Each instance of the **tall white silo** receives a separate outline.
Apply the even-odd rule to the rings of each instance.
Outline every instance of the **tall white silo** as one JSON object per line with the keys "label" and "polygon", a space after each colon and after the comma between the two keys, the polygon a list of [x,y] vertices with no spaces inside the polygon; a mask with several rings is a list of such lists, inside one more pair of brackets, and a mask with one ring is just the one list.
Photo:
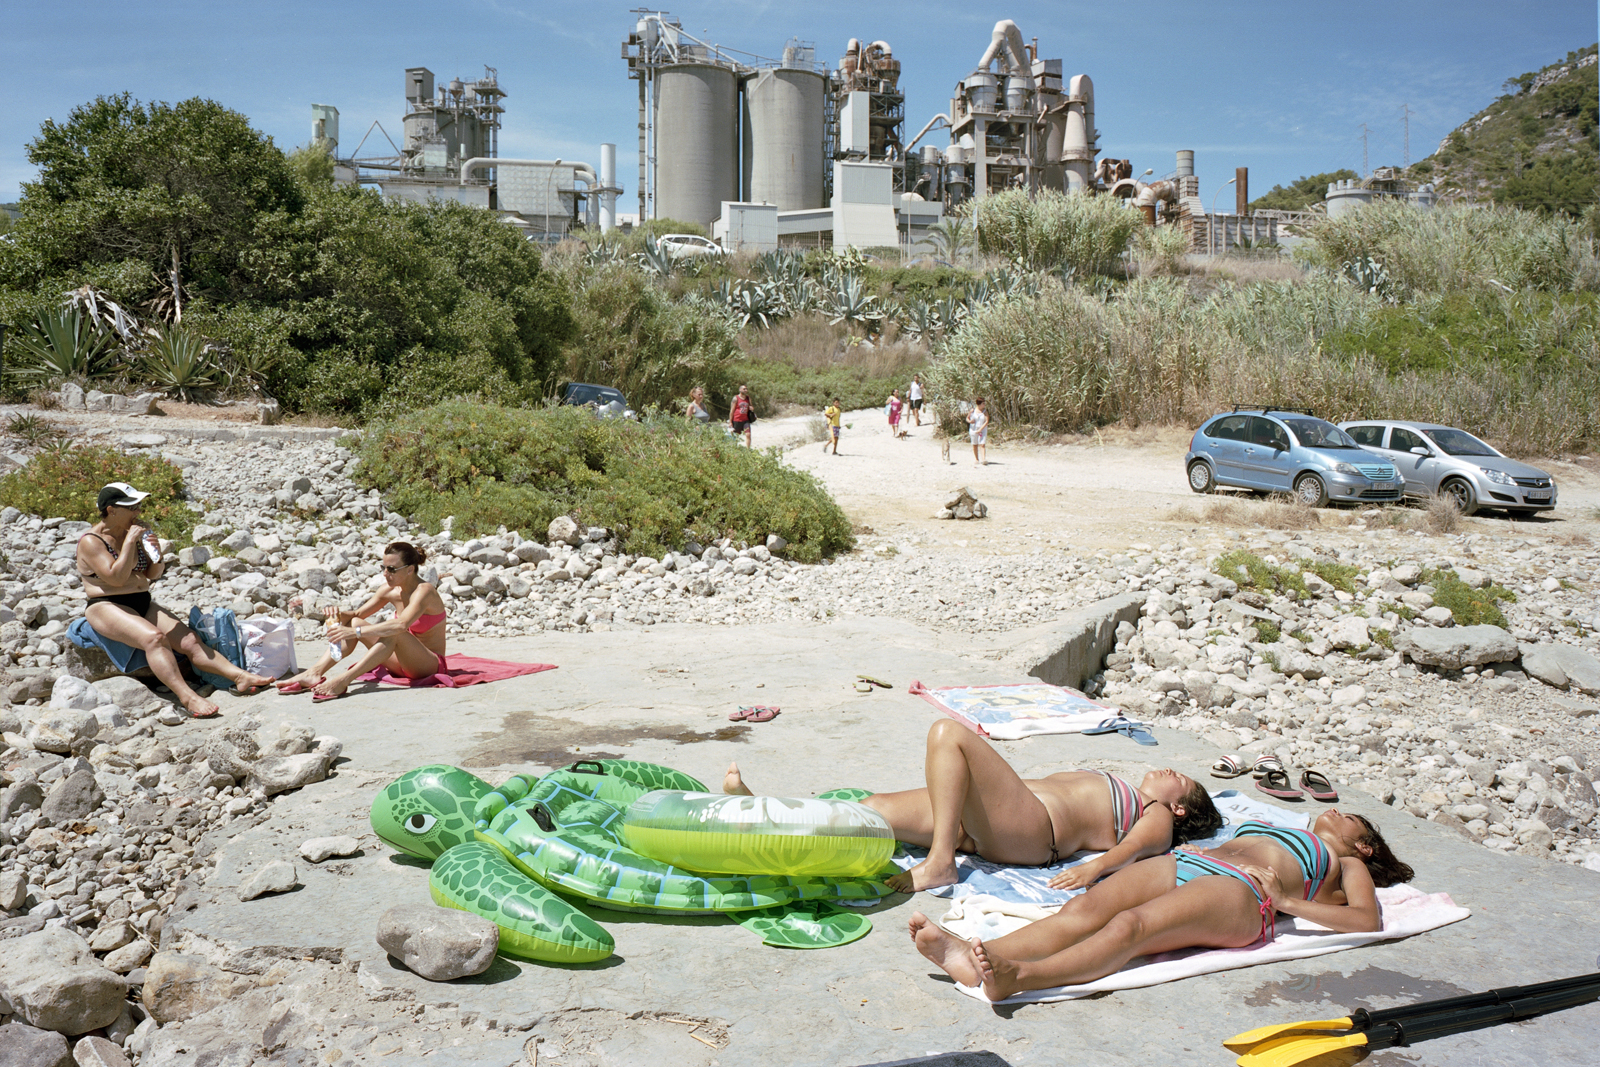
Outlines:
{"label": "tall white silo", "polygon": [[775,204],[779,211],[823,208],[823,155],[825,78],[802,68],[763,69],[744,83],[744,179],[747,200]]}
{"label": "tall white silo", "polygon": [[721,202],[739,200],[740,159],[738,146],[739,98],[736,75],[730,68],[711,64],[689,63],[661,67],[656,76],[656,216],[708,225],[721,215]]}

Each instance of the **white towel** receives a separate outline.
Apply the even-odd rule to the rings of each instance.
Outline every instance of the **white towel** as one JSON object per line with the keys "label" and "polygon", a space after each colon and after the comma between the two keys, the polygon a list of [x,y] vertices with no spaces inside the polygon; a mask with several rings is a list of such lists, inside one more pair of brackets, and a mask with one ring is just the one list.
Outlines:
{"label": "white towel", "polygon": [[[1335,933],[1307,920],[1280,914],[1276,927],[1276,939],[1236,949],[1191,949],[1136,959],[1121,970],[1090,983],[1022,992],[997,1003],[1044,1002],[1073,999],[1104,991],[1145,987],[1201,974],[1278,961],[1319,956],[1380,941],[1410,936],[1465,919],[1471,914],[1444,893],[1426,894],[1407,884],[1376,890],[1383,921],[1381,932]],[[1015,905],[997,901],[985,908],[994,899],[974,895],[959,902],[940,924],[958,936],[994,938],[1021,928],[1033,920],[1013,913],[1023,911]],[[959,985],[955,987],[970,997],[989,1002],[981,988]]]}

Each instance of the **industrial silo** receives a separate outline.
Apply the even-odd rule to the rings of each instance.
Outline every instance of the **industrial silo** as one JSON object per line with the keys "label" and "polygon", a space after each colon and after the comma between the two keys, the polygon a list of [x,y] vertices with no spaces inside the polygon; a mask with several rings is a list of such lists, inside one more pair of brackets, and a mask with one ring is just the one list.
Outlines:
{"label": "industrial silo", "polygon": [[721,215],[721,202],[739,200],[740,157],[738,147],[739,95],[735,71],[720,65],[690,63],[661,66],[656,76],[656,217],[695,222],[708,225]]}
{"label": "industrial silo", "polygon": [[823,144],[825,77],[811,71],[789,67],[762,70],[744,83],[744,175],[748,201],[774,203],[780,211],[812,209],[823,207]]}

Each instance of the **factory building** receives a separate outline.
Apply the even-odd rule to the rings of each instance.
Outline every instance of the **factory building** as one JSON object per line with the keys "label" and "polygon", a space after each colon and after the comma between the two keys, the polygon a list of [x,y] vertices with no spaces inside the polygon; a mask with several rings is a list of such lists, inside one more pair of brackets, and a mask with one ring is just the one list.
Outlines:
{"label": "factory building", "polygon": [[[457,78],[440,85],[427,67],[405,69],[401,143],[397,145],[378,122],[347,156],[340,151],[337,107],[313,104],[313,142],[327,146],[335,161],[335,180],[377,186],[387,198],[417,202],[450,201],[496,211],[532,238],[546,241],[557,240],[578,225],[607,231],[615,224],[615,199],[622,191],[615,178],[615,145],[600,145],[600,169],[578,161],[513,159],[499,157],[499,140],[506,92],[500,87],[495,69],[486,67],[484,76],[467,82]],[[361,152],[376,131],[394,153],[362,157]]]}

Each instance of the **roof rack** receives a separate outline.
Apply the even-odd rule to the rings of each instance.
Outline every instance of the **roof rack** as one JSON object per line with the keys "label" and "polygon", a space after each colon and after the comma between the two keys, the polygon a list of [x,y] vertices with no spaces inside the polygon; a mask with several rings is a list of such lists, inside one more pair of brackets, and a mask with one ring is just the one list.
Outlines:
{"label": "roof rack", "polygon": [[1263,406],[1243,405],[1235,404],[1232,411],[1236,413],[1242,410],[1260,412],[1264,414],[1272,412],[1285,412],[1303,414],[1309,417],[1316,417],[1311,409],[1285,406]]}

